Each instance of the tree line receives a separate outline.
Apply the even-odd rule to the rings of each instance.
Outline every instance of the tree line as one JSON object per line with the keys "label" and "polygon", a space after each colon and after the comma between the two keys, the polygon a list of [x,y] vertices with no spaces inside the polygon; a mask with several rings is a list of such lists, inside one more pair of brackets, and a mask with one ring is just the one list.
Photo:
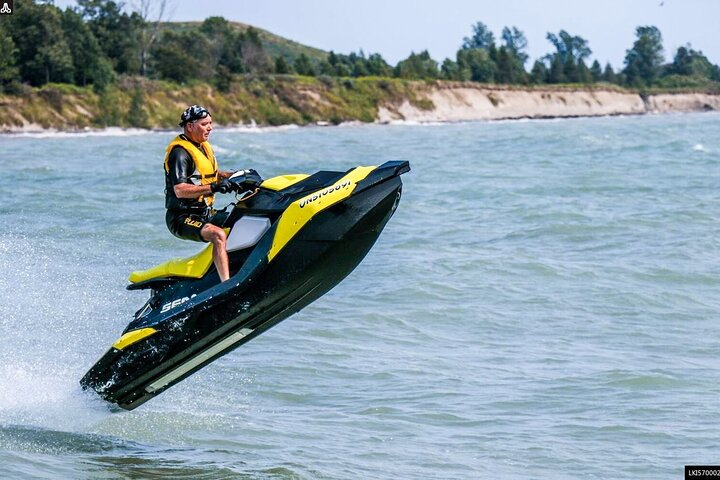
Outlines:
{"label": "tree line", "polygon": [[259,32],[251,27],[242,31],[222,17],[211,17],[199,24],[163,24],[149,20],[143,11],[125,11],[123,4],[108,0],[78,0],[78,7],[61,10],[51,2],[31,1],[16,2],[14,15],[0,16],[0,87],[7,92],[19,91],[22,84],[38,86],[48,83],[68,83],[103,90],[120,76],[138,76],[181,83],[196,81],[210,82],[222,89],[227,88],[235,76],[245,74],[263,74],[344,77],[392,77],[406,79],[436,79],[518,85],[609,83],[636,88],[659,87],[716,87],[720,79],[720,68],[689,45],[678,48],[671,62],[666,63],[661,32],[654,26],[636,27],[634,44],[626,51],[623,68],[616,70],[608,63],[603,67],[596,59],[588,66],[591,51],[588,40],[561,30],[546,37],[554,50],[528,65],[527,38],[517,27],[504,27],[498,42],[484,23],[474,23],[470,37],[465,37],[454,59],[447,58],[440,64],[426,51],[413,53],[393,67],[378,53],[367,55],[363,52],[344,54],[331,52],[324,58],[312,58],[304,53],[294,56],[282,53],[272,56],[264,45]]}

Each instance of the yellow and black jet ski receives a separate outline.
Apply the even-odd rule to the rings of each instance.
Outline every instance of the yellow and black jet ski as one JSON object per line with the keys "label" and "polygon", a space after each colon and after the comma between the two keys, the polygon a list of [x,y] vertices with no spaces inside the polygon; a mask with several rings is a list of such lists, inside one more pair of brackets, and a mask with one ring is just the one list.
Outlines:
{"label": "yellow and black jet ski", "polygon": [[228,232],[227,248],[230,262],[230,280],[221,283],[213,264],[211,245],[193,257],[173,260],[144,271],[132,272],[128,290],[149,289],[150,296],[120,337],[80,381],[82,388],[95,390],[103,399],[124,409],[132,410],[222,356],[262,333],[326,293],[351,272],[367,254],[398,205],[402,188],[400,175],[411,170],[407,161],[392,161],[376,167],[357,167],[345,172],[321,171],[311,175],[286,175],[263,181],[258,188],[246,184],[219,224]]}

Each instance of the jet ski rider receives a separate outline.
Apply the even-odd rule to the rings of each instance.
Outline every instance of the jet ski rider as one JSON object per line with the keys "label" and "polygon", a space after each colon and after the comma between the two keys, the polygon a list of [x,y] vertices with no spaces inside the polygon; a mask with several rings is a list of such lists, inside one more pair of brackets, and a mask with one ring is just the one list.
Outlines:
{"label": "jet ski rider", "polygon": [[170,231],[179,238],[212,243],[214,263],[222,283],[229,278],[229,263],[226,248],[226,234],[223,229],[211,223],[215,210],[212,209],[215,193],[229,193],[232,189],[231,183],[227,180],[234,172],[219,171],[217,161],[208,140],[212,127],[212,116],[208,110],[198,105],[191,105],[182,114],[179,126],[183,127],[183,133],[176,137],[167,147],[164,165],[166,184],[166,224]]}

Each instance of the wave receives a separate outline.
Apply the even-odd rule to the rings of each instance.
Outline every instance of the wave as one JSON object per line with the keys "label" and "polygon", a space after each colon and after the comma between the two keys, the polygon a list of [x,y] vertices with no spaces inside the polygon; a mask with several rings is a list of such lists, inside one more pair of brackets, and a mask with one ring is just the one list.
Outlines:
{"label": "wave", "polygon": [[[62,138],[109,137],[128,137],[172,133],[177,130],[171,129],[151,129],[133,128],[107,127],[99,129],[68,130],[66,131],[54,129],[40,130],[29,128],[6,132],[0,132],[0,137],[31,138],[43,139]],[[214,132],[247,133],[263,133],[293,130],[301,127],[294,124],[276,126],[257,126],[255,123],[250,125],[222,126],[218,126],[214,128]]]}
{"label": "wave", "polygon": [[276,126],[258,126],[254,123],[248,125],[242,124],[234,126],[224,126],[213,129],[217,131],[233,133],[252,133],[256,134],[263,133],[278,132],[298,129],[300,126],[296,124],[292,124]]}
{"label": "wave", "polygon": [[105,403],[98,397],[82,391],[77,381],[77,373],[74,368],[63,366],[62,363],[41,354],[37,361],[14,359],[6,359],[5,363],[0,369],[0,425],[13,424],[77,432],[86,432],[111,415],[111,411]]}
{"label": "wave", "polygon": [[54,129],[42,130],[37,130],[31,129],[0,133],[0,136],[12,137],[35,138],[71,138],[94,137],[125,137],[147,135],[161,132],[165,132],[168,130],[152,130],[137,128],[132,128],[108,127],[100,129],[91,129],[64,131]]}

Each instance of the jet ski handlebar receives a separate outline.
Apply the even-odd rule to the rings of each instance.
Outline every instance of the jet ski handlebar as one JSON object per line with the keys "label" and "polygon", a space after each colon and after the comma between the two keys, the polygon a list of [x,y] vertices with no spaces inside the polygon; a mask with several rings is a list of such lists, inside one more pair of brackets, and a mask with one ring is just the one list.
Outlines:
{"label": "jet ski handlebar", "polygon": [[231,184],[233,191],[240,192],[257,188],[263,181],[259,174],[253,169],[247,169],[245,170],[239,170],[233,173],[227,180]]}

